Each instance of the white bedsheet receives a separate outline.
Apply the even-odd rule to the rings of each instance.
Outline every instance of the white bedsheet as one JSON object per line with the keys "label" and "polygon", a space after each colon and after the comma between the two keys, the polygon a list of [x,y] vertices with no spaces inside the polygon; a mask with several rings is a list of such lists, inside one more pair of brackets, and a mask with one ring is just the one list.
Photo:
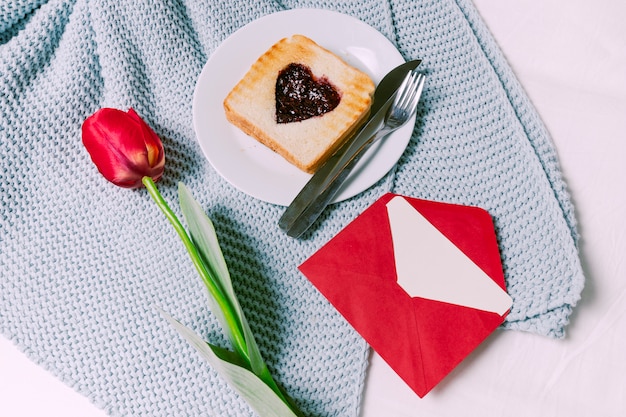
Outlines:
{"label": "white bedsheet", "polygon": [[[418,398],[376,354],[372,354],[361,417],[446,416],[586,416],[626,416],[626,23],[626,2],[619,0],[575,1],[543,0],[475,0],[476,5],[545,123],[556,145],[563,173],[573,199],[582,236],[580,252],[587,279],[582,298],[573,315],[564,341],[512,331],[497,331],[424,399]],[[0,336],[0,416],[15,417],[35,415],[97,417],[106,415],[87,400],[32,363],[7,340]]]}

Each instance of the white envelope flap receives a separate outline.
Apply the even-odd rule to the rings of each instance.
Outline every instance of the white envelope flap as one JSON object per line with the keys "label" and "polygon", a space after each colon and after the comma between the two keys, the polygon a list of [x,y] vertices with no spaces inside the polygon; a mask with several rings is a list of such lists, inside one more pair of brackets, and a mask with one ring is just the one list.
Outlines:
{"label": "white envelope flap", "polygon": [[420,297],[496,313],[503,316],[512,306],[512,298],[480,268],[400,195],[387,202],[388,217],[390,222],[398,284],[412,297]]}

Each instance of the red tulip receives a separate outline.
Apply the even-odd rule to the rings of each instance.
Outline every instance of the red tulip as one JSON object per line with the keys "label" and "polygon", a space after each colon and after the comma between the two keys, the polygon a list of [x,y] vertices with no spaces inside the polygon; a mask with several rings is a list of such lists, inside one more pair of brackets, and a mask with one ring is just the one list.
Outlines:
{"label": "red tulip", "polygon": [[163,146],[161,140],[156,134],[137,114],[131,107],[127,112],[111,108],[102,108],[86,119],[82,126],[82,140],[94,163],[103,176],[108,180],[118,186],[128,188],[138,188],[142,186],[142,178],[146,176],[156,181],[163,175],[165,159]]}

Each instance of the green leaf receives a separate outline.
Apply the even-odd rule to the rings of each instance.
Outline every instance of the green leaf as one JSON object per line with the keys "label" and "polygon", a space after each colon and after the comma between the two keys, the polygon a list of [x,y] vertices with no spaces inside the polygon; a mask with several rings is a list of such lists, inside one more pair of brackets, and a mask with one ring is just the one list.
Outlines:
{"label": "green leaf", "polygon": [[[163,198],[153,180],[147,176],[141,179],[150,195],[177,232],[208,291],[210,307],[235,349],[234,353],[205,343],[191,331],[183,326],[177,328],[189,340],[222,373],[228,376],[227,380],[236,386],[246,399],[251,398],[255,407],[261,411],[263,416],[302,416],[298,409],[276,384],[260,354],[260,351],[234,292],[228,269],[218,242],[213,224],[183,184],[179,184],[180,205],[189,225],[191,237],[182,224]],[[275,398],[279,399],[283,406],[291,410],[291,414],[274,413],[281,410],[274,402]],[[268,390],[272,393],[268,398],[267,394]],[[255,400],[257,394],[262,396]],[[170,320],[169,315],[163,312]]]}
{"label": "green leaf", "polygon": [[221,248],[219,244],[214,226],[212,222],[184,184],[179,182],[178,192],[179,194],[179,203],[190,233],[193,240],[203,257],[210,271],[219,281],[223,289],[227,291],[229,297],[234,298],[235,296],[230,276]]}
{"label": "green leaf", "polygon": [[249,404],[260,417],[301,417],[300,413],[294,412],[285,400],[270,388],[266,383],[245,367],[238,355],[234,353],[206,342],[192,330],[185,326],[161,309],[157,307],[160,312],[170,323],[209,363]]}
{"label": "green leaf", "polygon": [[145,176],[142,181],[152,198],[163,213],[170,222],[182,241],[190,257],[209,293],[209,303],[214,314],[220,322],[224,331],[235,349],[247,360],[249,356],[243,333],[243,327],[240,322],[236,309],[232,305],[230,301],[233,297],[230,297],[224,294],[224,290],[216,276],[215,272],[210,270],[203,256],[198,250],[197,246],[193,241],[176,215],[171,209],[158,190],[152,178]]}
{"label": "green leaf", "polygon": [[178,191],[180,207],[186,222],[194,245],[200,256],[199,261],[205,268],[209,275],[208,279],[212,280],[213,285],[217,287],[225,299],[225,303],[231,314],[236,319],[236,323],[230,323],[225,320],[225,315],[218,304],[218,301],[210,297],[210,307],[220,322],[228,338],[236,349],[240,351],[247,358],[249,354],[247,345],[244,337],[244,346],[240,346],[237,334],[243,337],[244,331],[241,321],[241,312],[232,285],[229,272],[221,250],[213,224],[204,212],[202,208],[194,199],[184,184],[179,183]]}
{"label": "green leaf", "polygon": [[[218,282],[229,304],[233,309],[233,314],[238,320],[239,329],[230,329],[231,333],[240,331],[245,341],[245,352],[242,352],[246,357],[252,371],[278,395],[287,401],[273,379],[260,353],[258,346],[233,289],[231,278],[219,243],[213,223],[183,183],[179,183],[179,201],[182,213],[185,218],[191,237],[207,268]],[[218,306],[212,305],[212,309]]]}

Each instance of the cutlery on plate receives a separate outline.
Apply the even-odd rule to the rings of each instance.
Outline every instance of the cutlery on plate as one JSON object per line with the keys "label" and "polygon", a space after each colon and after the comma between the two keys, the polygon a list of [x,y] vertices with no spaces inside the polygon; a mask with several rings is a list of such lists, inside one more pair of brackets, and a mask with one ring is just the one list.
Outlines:
{"label": "cutlery on plate", "polygon": [[396,67],[386,74],[379,83],[375,91],[368,121],[364,124],[360,131],[345,144],[322,165],[315,174],[307,183],[291,203],[284,213],[279,222],[279,227],[286,231],[294,222],[297,217],[303,212],[313,199],[317,197],[322,189],[328,184],[329,179],[335,175],[338,169],[338,162],[344,155],[348,153],[348,149],[360,138],[366,138],[374,134],[382,119],[375,121],[372,120],[381,108],[395,92],[400,85],[406,74],[409,70],[413,70],[420,65],[421,60],[412,60],[404,63]]}
{"label": "cutlery on plate", "polygon": [[349,146],[346,151],[341,153],[333,163],[332,168],[326,172],[317,172],[284,213],[279,222],[279,227],[292,237],[298,237],[311,226],[334,197],[356,164],[371,145],[404,125],[415,113],[424,86],[425,76],[412,68],[406,75],[399,88],[378,110]]}

